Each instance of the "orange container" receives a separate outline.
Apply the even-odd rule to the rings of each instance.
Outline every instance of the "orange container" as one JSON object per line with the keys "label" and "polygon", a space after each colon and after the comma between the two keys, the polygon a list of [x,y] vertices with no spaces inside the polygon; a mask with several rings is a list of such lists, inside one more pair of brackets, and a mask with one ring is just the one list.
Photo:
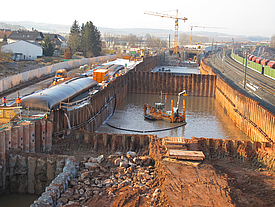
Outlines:
{"label": "orange container", "polygon": [[108,69],[98,69],[94,71],[93,72],[93,79],[99,83],[102,83],[103,81],[107,81],[109,77],[108,71],[109,73]]}

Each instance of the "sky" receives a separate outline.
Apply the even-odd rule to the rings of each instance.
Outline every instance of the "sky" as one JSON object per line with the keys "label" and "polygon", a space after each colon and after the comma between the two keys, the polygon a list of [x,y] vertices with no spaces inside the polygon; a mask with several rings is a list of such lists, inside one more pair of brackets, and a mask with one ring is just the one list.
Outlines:
{"label": "sky", "polygon": [[193,31],[201,31],[216,32],[234,35],[259,36],[270,37],[275,34],[275,0],[262,0],[260,1],[254,0],[176,0],[160,1],[162,0],[139,0],[135,1],[125,0],[85,0],[77,1],[49,0],[42,2],[31,0],[24,1],[20,0],[14,0],[6,9],[2,8],[0,15],[0,21],[31,21],[41,23],[46,23],[70,25],[76,20],[81,24],[91,20],[96,27],[121,28],[145,28],[168,29],[174,30],[174,19],[164,18],[143,14],[147,11],[162,13],[172,15],[176,15],[177,8],[179,12],[179,17],[185,17],[189,19],[185,22],[180,19],[179,26],[179,31],[186,32],[190,31],[190,26],[219,27],[219,29],[215,28],[193,28]]}

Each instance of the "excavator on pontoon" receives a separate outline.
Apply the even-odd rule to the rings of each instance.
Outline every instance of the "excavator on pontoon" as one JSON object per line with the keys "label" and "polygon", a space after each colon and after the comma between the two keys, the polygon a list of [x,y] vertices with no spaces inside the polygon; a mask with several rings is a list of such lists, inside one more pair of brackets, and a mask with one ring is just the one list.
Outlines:
{"label": "excavator on pontoon", "polygon": [[187,96],[186,92],[184,89],[182,92],[178,93],[177,107],[174,107],[173,104],[173,100],[171,100],[171,110],[169,111],[165,110],[165,104],[161,102],[162,103],[155,103],[155,107],[151,107],[149,104],[145,103],[144,106],[144,118],[154,121],[158,120],[162,120],[167,121],[171,123],[173,123],[178,122],[176,123],[182,122],[186,122],[185,109],[185,99],[183,102],[183,113],[179,112],[179,105],[180,97],[183,93],[183,96]]}

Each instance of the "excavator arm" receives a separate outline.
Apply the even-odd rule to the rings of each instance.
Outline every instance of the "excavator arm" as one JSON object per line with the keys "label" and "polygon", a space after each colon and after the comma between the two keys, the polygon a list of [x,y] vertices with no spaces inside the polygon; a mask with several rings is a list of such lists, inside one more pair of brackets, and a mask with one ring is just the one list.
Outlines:
{"label": "excavator arm", "polygon": [[152,113],[156,112],[155,108],[150,106],[149,104],[145,103],[144,106],[144,113],[145,115],[148,108],[150,111],[150,113]]}

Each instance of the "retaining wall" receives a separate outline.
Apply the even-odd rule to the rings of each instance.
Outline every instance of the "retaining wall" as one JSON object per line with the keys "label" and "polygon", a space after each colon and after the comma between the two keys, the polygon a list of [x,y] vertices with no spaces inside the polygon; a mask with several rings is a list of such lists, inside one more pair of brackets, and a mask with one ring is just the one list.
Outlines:
{"label": "retaining wall", "polygon": [[[77,162],[74,158],[68,156],[54,155],[45,155],[34,153],[20,153],[12,151],[9,153],[7,153],[6,161],[6,167],[5,176],[1,177],[0,182],[2,182],[0,188],[0,192],[10,193],[14,193],[27,194],[25,193],[35,194],[39,195],[44,192],[46,187],[57,177],[60,176],[60,173],[64,172],[64,168],[68,163],[67,159],[74,161],[74,164],[69,164],[75,166]],[[73,171],[69,170],[71,171],[69,175],[72,175]],[[3,172],[0,174],[3,175]]]}
{"label": "retaining wall", "polygon": [[143,62],[140,64],[139,64],[135,67],[133,71],[140,71],[149,72],[153,70],[158,65],[159,61],[158,57],[154,56],[155,57],[149,57],[143,58]]}
{"label": "retaining wall", "polygon": [[[271,142],[275,142],[275,116],[269,111],[260,105],[259,102],[247,97],[234,89],[228,84],[220,77],[216,75],[216,81],[215,96],[218,101],[239,129],[241,130],[249,137],[254,141],[261,141],[265,142],[267,141]],[[212,68],[208,66],[202,61],[201,64],[201,73],[206,73],[213,74]]]}
{"label": "retaining wall", "polygon": [[62,154],[67,152],[76,151],[82,151],[99,152],[106,153],[118,151],[125,152],[130,151],[134,151],[138,152],[142,150],[148,149],[150,139],[157,136],[155,135],[146,135],[124,134],[119,134],[97,133],[93,133],[82,130],[69,130],[68,136],[64,139],[60,138],[61,139],[53,139],[53,152],[58,154]]}
{"label": "retaining wall", "polygon": [[[0,192],[1,194],[1,189],[5,188],[5,184],[6,174],[10,169],[5,166],[9,165],[9,157],[13,155],[12,153],[17,154],[22,152],[31,153],[50,152],[52,149],[52,122],[44,120],[32,122],[23,122],[18,125],[15,125],[8,129],[2,130],[0,132]],[[11,164],[14,165],[15,163]]]}
{"label": "retaining wall", "polygon": [[181,76],[175,75],[171,73],[167,73],[137,72],[131,71],[129,74],[129,82],[128,91],[129,93],[160,94],[161,92],[165,94],[177,95],[180,91],[186,90],[187,94],[193,96],[200,96],[215,97],[216,76],[209,75],[193,74],[190,76]]}
{"label": "retaining wall", "polygon": [[266,168],[270,170],[275,171],[275,167],[274,163],[275,157],[275,153],[274,149],[270,143],[268,142],[247,141],[233,140],[220,139],[196,138],[192,137],[193,142],[195,140],[198,144],[198,150],[203,151],[207,159],[217,158],[220,159],[230,158],[237,162],[245,164],[249,167],[254,168],[252,169]]}
{"label": "retaining wall", "polygon": [[[124,98],[125,98],[127,94],[128,80],[127,75],[122,76],[118,77],[113,81],[108,84],[108,86],[101,90],[97,93],[92,96],[88,104],[87,104],[82,107],[70,110],[65,108],[58,110],[51,111],[49,118],[54,124],[53,129],[54,136],[58,136],[64,134],[71,125],[71,129],[85,129],[86,131],[93,132],[97,130],[97,129],[113,112],[115,105],[119,105]],[[65,115],[65,114],[67,114],[68,120]]]}

